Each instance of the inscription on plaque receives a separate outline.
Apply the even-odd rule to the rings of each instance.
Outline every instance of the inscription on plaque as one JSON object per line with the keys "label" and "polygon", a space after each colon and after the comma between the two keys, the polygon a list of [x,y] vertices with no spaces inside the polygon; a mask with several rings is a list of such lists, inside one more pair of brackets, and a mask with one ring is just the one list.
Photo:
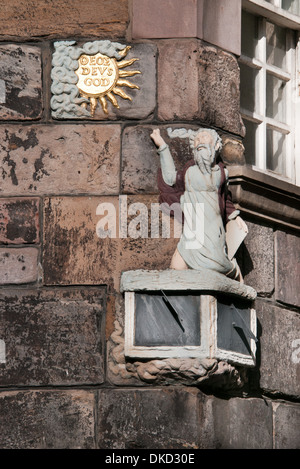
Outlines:
{"label": "inscription on plaque", "polygon": [[109,92],[113,89],[117,82],[119,77],[117,64],[115,58],[110,58],[99,53],[97,55],[93,56],[82,55],[79,60],[80,65],[76,73],[79,79],[78,84],[77,85],[81,93],[89,97],[96,97],[107,94]]}

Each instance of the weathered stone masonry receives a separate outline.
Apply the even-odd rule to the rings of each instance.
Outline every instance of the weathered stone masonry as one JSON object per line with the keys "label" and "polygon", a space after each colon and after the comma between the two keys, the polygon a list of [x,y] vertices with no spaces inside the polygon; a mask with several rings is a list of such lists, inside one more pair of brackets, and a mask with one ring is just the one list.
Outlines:
{"label": "weathered stone masonry", "polygon": [[[24,0],[10,0],[3,5],[0,15],[0,340],[5,342],[5,357],[0,353],[0,448],[299,448],[300,389],[299,242],[299,190],[290,184],[273,181],[264,175],[255,176],[245,163],[243,151],[244,126],[239,113],[239,71],[236,48],[209,39],[210,31],[174,29],[172,21],[158,22],[154,37],[150,35],[136,2],[127,0],[71,1],[50,3],[45,0],[32,1],[33,8]],[[179,382],[168,385],[153,384],[154,368],[147,369],[149,380],[143,379],[125,363],[123,351],[124,301],[119,289],[121,271],[133,269],[165,269],[178,240],[142,238],[101,239],[96,235],[97,206],[104,201],[118,205],[119,195],[126,195],[128,204],[141,201],[149,207],[157,201],[156,173],[158,165],[156,151],[148,135],[158,125],[167,139],[167,127],[196,127],[201,125],[218,129],[224,143],[222,156],[229,168],[234,197],[249,227],[249,234],[240,250],[239,259],[246,283],[257,290],[256,308],[258,319],[259,350],[257,367],[246,372],[242,386],[234,386],[230,368],[222,363],[216,373],[215,387],[196,388]],[[99,106],[94,118],[58,120],[51,117],[51,61],[54,40],[86,41],[108,39],[132,46],[132,56],[140,59],[135,65],[143,73],[135,79],[141,90],[130,90],[133,102],[121,101],[119,111],[109,107],[109,117],[105,118]],[[171,144],[178,166],[181,142],[174,140]],[[182,14],[190,16],[190,9],[204,2],[189,2]],[[148,22],[154,21],[148,8]],[[170,11],[178,18],[178,8]],[[239,7],[240,1],[230,3]]]}

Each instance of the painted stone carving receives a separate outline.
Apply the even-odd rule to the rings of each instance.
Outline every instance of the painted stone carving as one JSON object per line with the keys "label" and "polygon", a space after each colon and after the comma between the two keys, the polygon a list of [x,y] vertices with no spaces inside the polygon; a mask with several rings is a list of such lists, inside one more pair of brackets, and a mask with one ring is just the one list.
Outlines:
{"label": "painted stone carving", "polygon": [[248,230],[246,225],[233,205],[228,187],[228,173],[222,162],[216,163],[218,153],[221,149],[223,143],[216,130],[201,128],[195,131],[191,130],[179,129],[169,132],[170,137],[188,138],[194,154],[194,159],[188,162],[182,170],[177,171],[168,146],[160,134],[159,129],[155,129],[150,136],[158,148],[161,166],[158,176],[158,182],[160,193],[160,201],[170,204],[179,201],[184,215],[184,228],[169,268],[179,270],[193,269],[198,270],[208,269],[218,272],[236,280],[243,281],[239,267],[234,257],[229,255],[226,237],[226,225],[231,220],[235,220],[235,228],[241,232],[240,241],[244,238]]}
{"label": "painted stone carving", "polygon": [[[256,313],[252,303],[256,297],[256,290],[244,284],[240,270],[234,255],[249,230],[232,201],[228,186],[228,172],[217,156],[222,146],[222,141],[217,132],[212,129],[201,128],[196,130],[168,129],[168,137],[188,139],[194,158],[187,162],[181,170],[176,169],[169,147],[162,137],[158,128],[153,131],[151,137],[158,149],[160,164],[158,175],[159,200],[161,207],[180,219],[184,216],[182,233],[170,265],[164,270],[135,270],[122,272],[120,290],[124,293],[125,313],[124,342],[116,342],[117,346],[114,350],[121,352],[121,357],[115,353],[113,371],[129,379],[137,376],[142,382],[164,384],[183,382],[189,385],[215,387],[226,389],[242,387],[247,380],[245,368],[255,366],[256,344],[258,340],[256,334]],[[236,366],[244,367],[240,371]]]}
{"label": "painted stone carving", "polygon": [[139,89],[139,86],[125,79],[141,72],[137,70],[123,70],[135,62],[137,58],[126,60],[126,56],[131,47],[109,41],[101,40],[87,43],[80,47],[75,45],[76,41],[60,41],[54,43],[55,50],[52,61],[52,96],[51,101],[52,117],[60,119],[93,117],[99,101],[106,116],[108,112],[107,99],[114,107],[119,108],[117,96],[127,100],[133,100],[130,96],[126,94],[122,87]]}

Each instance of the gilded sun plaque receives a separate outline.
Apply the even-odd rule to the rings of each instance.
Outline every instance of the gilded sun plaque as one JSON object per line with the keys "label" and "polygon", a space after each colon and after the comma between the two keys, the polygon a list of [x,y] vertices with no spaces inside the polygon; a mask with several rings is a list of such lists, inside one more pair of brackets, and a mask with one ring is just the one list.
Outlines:
{"label": "gilded sun plaque", "polygon": [[[91,116],[94,116],[95,110],[99,101],[105,114],[108,114],[107,104],[107,100],[111,102],[114,107],[119,108],[116,96],[132,101],[132,99],[121,87],[125,86],[134,89],[139,89],[139,86],[130,82],[126,78],[142,72],[135,70],[121,70],[131,65],[139,59],[135,58],[128,60],[124,59],[131,47],[127,45],[123,50],[119,52],[120,60],[100,53],[94,55],[82,54],[78,60],[78,67],[75,72],[78,77],[77,87],[82,97],[89,99],[90,105]],[[88,106],[84,102],[82,106]]]}

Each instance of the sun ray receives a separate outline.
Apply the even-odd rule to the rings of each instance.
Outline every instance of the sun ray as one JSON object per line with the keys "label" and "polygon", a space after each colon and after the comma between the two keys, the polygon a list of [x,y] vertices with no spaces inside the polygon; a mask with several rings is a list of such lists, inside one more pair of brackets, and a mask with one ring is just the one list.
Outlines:
{"label": "sun ray", "polygon": [[127,80],[123,79],[119,79],[116,84],[120,86],[126,86],[133,89],[139,89],[141,88],[137,85],[132,83]]}
{"label": "sun ray", "polygon": [[139,60],[138,58],[134,58],[129,60],[124,60],[117,63],[117,65],[119,69],[122,68],[132,65],[134,62]]}
{"label": "sun ray", "polygon": [[123,50],[119,51],[119,56],[121,57],[125,57],[130,49],[131,49],[131,46],[126,46]]}
{"label": "sun ray", "polygon": [[100,102],[103,110],[105,114],[108,114],[107,106],[107,102],[106,102],[105,98],[100,96],[99,99]]}
{"label": "sun ray", "polygon": [[116,98],[115,97],[111,92],[108,92],[106,96],[108,99],[113,105],[115,107],[118,109],[120,108]]}
{"label": "sun ray", "polygon": [[95,110],[97,106],[97,99],[93,97],[91,97],[90,100],[91,115],[94,116]]}
{"label": "sun ray", "polygon": [[119,71],[119,76],[122,77],[127,77],[132,76],[137,74],[141,74],[141,72],[137,70],[133,71],[130,71],[123,70]]}
{"label": "sun ray", "polygon": [[128,99],[128,100],[132,101],[132,98],[129,96],[120,88],[114,87],[116,88],[113,88],[112,92],[118,95],[124,99]]}

